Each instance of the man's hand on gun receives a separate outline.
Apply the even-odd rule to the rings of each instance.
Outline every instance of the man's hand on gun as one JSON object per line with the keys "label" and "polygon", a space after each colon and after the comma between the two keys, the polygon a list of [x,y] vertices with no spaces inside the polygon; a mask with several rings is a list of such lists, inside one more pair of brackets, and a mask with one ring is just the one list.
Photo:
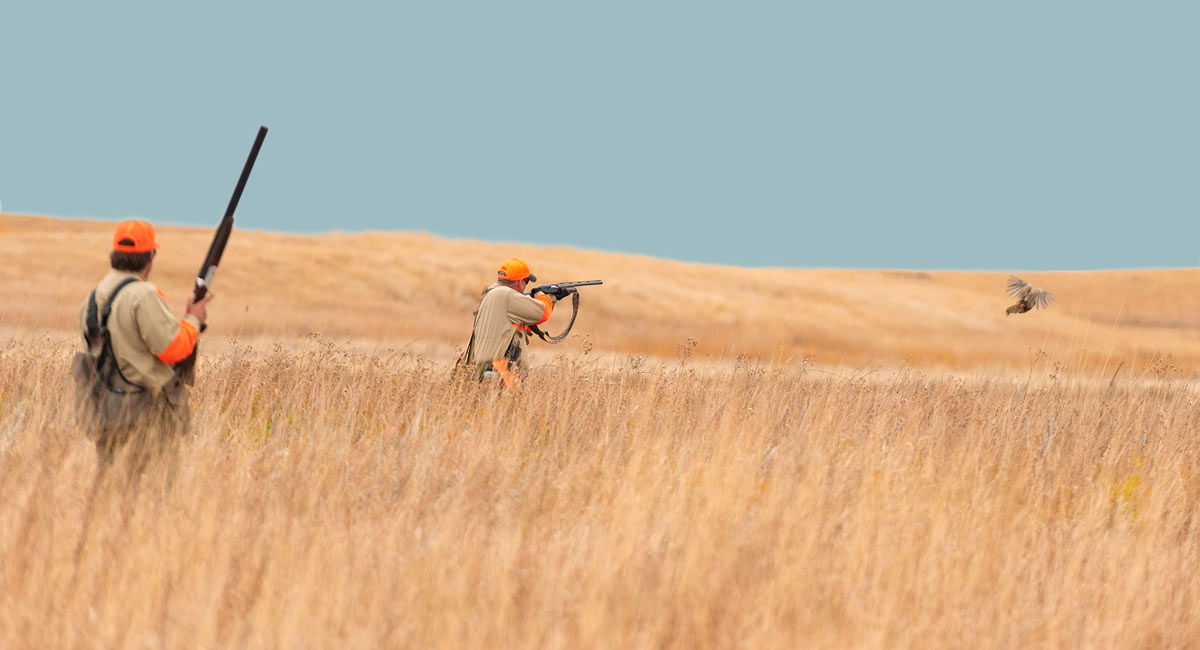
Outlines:
{"label": "man's hand on gun", "polygon": [[570,287],[572,288],[558,288],[546,292],[546,295],[553,297],[556,301],[565,299],[571,294],[577,292],[576,288]]}
{"label": "man's hand on gun", "polygon": [[194,301],[194,297],[189,297],[185,311],[185,314],[195,316],[202,326],[206,323],[207,315],[207,304],[211,301],[214,296],[213,292],[208,292],[198,303]]}

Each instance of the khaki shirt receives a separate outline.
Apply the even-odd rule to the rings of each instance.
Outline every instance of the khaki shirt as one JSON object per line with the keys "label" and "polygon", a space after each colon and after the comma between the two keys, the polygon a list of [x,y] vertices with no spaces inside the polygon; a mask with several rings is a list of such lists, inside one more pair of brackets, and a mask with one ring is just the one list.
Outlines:
{"label": "khaki shirt", "polygon": [[[194,346],[195,337],[183,327],[182,323],[189,323],[197,333],[200,323],[194,316],[188,315],[181,320],[173,315],[157,287],[148,281],[133,282],[120,291],[112,308],[108,323],[114,353],[121,372],[128,380],[153,392],[158,392],[175,378],[173,366],[164,362],[158,357],[170,347],[175,356],[189,354]],[[98,318],[114,288],[126,278],[140,278],[136,273],[112,270],[101,280],[95,291]],[[86,337],[87,302],[86,298],[80,310],[79,324]]]}
{"label": "khaki shirt", "polygon": [[522,350],[528,337],[517,325],[534,325],[543,322],[548,315],[548,306],[545,302],[521,293],[507,286],[495,284],[486,291],[476,314],[473,336],[473,344],[468,354],[469,363],[480,364],[503,358],[511,344]]}

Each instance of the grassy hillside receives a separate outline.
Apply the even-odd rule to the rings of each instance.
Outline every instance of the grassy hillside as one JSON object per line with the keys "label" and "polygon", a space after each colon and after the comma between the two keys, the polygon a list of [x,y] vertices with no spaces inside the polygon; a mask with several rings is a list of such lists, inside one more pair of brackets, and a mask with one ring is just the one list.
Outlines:
{"label": "grassy hillside", "polygon": [[[577,351],[585,342],[598,351],[671,357],[683,350],[719,358],[810,359],[821,364],[896,365],[964,369],[998,366],[1023,369],[1032,359],[1100,372],[1141,372],[1168,366],[1190,374],[1200,365],[1200,270],[1020,273],[1026,280],[1057,293],[1058,301],[1050,310],[1006,318],[1005,273],[750,269],[684,263],[636,256],[561,248],[451,240],[413,233],[374,233],[301,236],[239,230],[231,242],[218,279],[210,339],[320,335],[396,346],[410,345],[444,359],[466,341],[479,291],[492,280],[497,263],[511,255],[524,256],[543,280],[604,279],[607,285],[586,291],[576,336],[554,352]],[[73,331],[78,304],[106,269],[111,223],[0,215],[0,239],[13,262],[0,266],[0,334]],[[161,227],[160,252],[153,277],[180,311],[211,234],[208,229]]]}
{"label": "grassy hillside", "polygon": [[[1200,472],[1196,271],[1021,274],[1060,295],[1052,311],[1005,318],[1004,274],[734,269],[585,251],[446,240],[415,234],[295,236],[239,231],[227,253],[191,403],[192,426],[176,457],[132,481],[121,464],[104,473],[72,417],[67,360],[78,344],[75,310],[105,269],[110,223],[3,216],[0,239],[13,262],[0,266],[0,647],[260,647],[747,648],[1190,647],[1199,636]],[[587,292],[577,338],[541,355],[521,388],[454,381],[447,362],[466,338],[476,298],[500,259],[524,255],[545,279],[606,279],[608,285]],[[163,227],[155,279],[181,309],[209,232]]]}

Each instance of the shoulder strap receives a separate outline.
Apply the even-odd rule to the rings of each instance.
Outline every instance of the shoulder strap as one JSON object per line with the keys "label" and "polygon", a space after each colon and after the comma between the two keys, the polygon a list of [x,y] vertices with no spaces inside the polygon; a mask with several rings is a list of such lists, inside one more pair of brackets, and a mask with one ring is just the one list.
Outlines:
{"label": "shoulder strap", "polygon": [[108,295],[108,300],[105,304],[102,313],[96,306],[96,290],[92,289],[88,297],[88,334],[85,338],[94,339],[102,337],[108,330],[108,317],[113,314],[113,303],[116,299],[116,295],[120,294],[121,290],[138,281],[137,277],[126,278],[113,289],[113,293]]}
{"label": "shoulder strap", "polygon": [[[112,309],[112,305],[119,294],[125,287],[140,280],[136,278],[127,278],[117,285],[110,294],[103,309],[98,310],[95,289],[89,294],[86,321],[87,332],[84,338],[93,357],[93,361],[101,384],[111,392],[119,394],[142,393],[144,388],[128,380],[123,374],[112,350],[112,341],[107,325]],[[124,384],[119,386],[113,386],[112,375],[114,371]]]}
{"label": "shoulder strap", "polygon": [[115,287],[111,293],[102,311],[98,309],[95,289],[90,293],[88,299],[86,318],[86,327],[85,342],[99,341],[107,336],[107,325],[108,319],[111,314],[111,306],[122,289],[134,282],[140,281],[136,278],[127,278]]}
{"label": "shoulder strap", "polygon": [[[108,299],[101,313],[99,326],[103,331],[107,332],[107,323],[111,312],[112,306],[121,290],[133,283],[141,281],[137,278],[127,278],[115,287]],[[89,318],[92,314],[91,309],[92,305],[89,305]],[[94,291],[93,293],[92,303],[94,304]]]}

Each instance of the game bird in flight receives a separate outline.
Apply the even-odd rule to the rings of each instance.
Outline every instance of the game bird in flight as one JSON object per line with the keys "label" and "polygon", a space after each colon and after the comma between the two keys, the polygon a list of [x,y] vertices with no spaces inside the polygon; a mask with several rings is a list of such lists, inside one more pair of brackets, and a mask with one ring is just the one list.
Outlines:
{"label": "game bird in flight", "polygon": [[1042,289],[1033,287],[1018,277],[1010,276],[1007,285],[1007,290],[1010,295],[1018,299],[1017,303],[1007,308],[1006,315],[1024,313],[1036,308],[1047,308],[1054,300],[1054,295]]}

